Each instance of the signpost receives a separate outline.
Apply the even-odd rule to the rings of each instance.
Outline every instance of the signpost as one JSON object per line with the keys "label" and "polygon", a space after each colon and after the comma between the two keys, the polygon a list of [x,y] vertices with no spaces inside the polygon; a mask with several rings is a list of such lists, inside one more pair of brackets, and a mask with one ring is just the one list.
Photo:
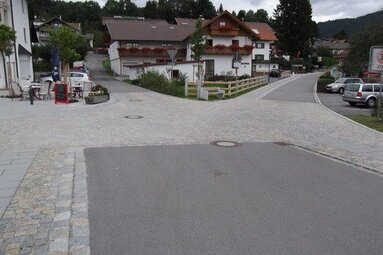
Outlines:
{"label": "signpost", "polygon": [[372,72],[380,73],[380,87],[379,91],[378,108],[378,119],[381,120],[382,104],[381,102],[382,98],[383,77],[383,46],[372,46],[370,50],[369,63],[369,71]]}
{"label": "signpost", "polygon": [[241,61],[242,59],[239,53],[240,52],[235,52],[235,54],[232,60],[232,68],[235,69],[236,77],[236,97],[238,94],[238,69],[241,65]]}
{"label": "signpost", "polygon": [[173,80],[173,68],[175,64],[175,63],[174,59],[177,53],[177,49],[173,48],[169,48],[168,50],[167,48],[167,52],[171,60],[171,77]]}

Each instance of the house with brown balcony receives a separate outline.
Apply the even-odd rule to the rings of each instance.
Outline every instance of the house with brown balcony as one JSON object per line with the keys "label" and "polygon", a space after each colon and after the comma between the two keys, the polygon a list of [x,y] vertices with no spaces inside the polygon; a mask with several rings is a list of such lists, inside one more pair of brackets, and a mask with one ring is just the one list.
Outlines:
{"label": "house with brown balcony", "polygon": [[42,45],[46,45],[48,43],[49,39],[49,31],[57,27],[65,26],[66,27],[71,29],[76,32],[82,34],[81,23],[77,23],[67,22],[62,20],[61,17],[54,17],[46,21],[33,21],[34,29],[36,32],[38,42],[36,44]]}
{"label": "house with brown balcony", "polygon": [[[191,37],[195,29],[196,19],[189,19],[177,18],[175,24],[170,24],[164,20],[149,20],[141,19],[129,20],[121,18],[108,18],[102,19],[106,30],[106,41],[109,45],[109,54],[112,70],[119,75],[128,75],[132,79],[136,78],[140,68],[153,68],[161,70],[160,65],[166,66],[172,61],[176,64],[171,70],[177,70],[177,65],[188,63],[192,65]],[[202,25],[206,45],[205,52],[202,57],[205,64],[204,72],[206,76],[214,75],[233,74],[232,60],[237,51],[241,55],[242,63],[238,70],[238,75],[251,75],[251,70],[253,42],[260,37],[243,22],[230,13],[226,11],[210,20],[204,20]],[[173,61],[169,54],[169,50],[173,50],[175,54]],[[188,78],[192,77],[193,73],[187,73]],[[133,68],[137,72],[132,71]]]}

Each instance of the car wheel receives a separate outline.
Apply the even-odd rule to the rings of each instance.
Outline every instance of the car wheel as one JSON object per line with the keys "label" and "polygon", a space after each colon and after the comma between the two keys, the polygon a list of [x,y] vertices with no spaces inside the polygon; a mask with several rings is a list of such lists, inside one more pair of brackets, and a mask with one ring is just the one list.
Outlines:
{"label": "car wheel", "polygon": [[349,102],[349,105],[354,106],[356,106],[356,103],[354,102]]}
{"label": "car wheel", "polygon": [[345,93],[344,92],[344,88],[341,88],[337,91],[341,94]]}
{"label": "car wheel", "polygon": [[375,107],[376,103],[376,99],[372,98],[371,98],[367,100],[367,105],[371,108]]}

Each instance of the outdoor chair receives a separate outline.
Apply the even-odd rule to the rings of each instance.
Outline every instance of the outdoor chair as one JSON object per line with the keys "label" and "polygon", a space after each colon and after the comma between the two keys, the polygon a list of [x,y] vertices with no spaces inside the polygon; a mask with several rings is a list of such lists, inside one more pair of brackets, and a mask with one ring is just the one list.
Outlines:
{"label": "outdoor chair", "polygon": [[87,96],[88,96],[88,95],[92,88],[92,83],[93,85],[92,81],[83,81],[82,84],[82,97]]}
{"label": "outdoor chair", "polygon": [[41,88],[39,93],[43,100],[47,99],[51,99],[50,92],[50,82],[46,81],[48,82],[45,82],[41,84]]}

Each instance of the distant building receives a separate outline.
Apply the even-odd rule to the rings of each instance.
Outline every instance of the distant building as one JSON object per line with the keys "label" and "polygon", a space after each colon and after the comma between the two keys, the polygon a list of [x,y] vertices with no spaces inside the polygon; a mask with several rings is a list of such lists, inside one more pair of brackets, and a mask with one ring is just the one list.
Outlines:
{"label": "distant building", "polygon": [[[188,70],[188,77],[191,78],[190,71],[193,68],[187,68],[187,64],[193,65],[191,57],[191,38],[194,31],[197,19],[175,18],[176,24],[170,24],[164,20],[126,19],[115,17],[103,17],[103,24],[105,27],[106,39],[105,43],[109,46],[109,53],[112,69],[117,75],[126,75],[134,80],[143,70],[151,67],[158,70],[171,70],[176,72],[184,70]],[[242,59],[242,63],[238,71],[239,75],[252,75],[252,68],[254,43],[259,42],[264,43],[263,47],[269,47],[269,43],[277,39],[268,35],[260,35],[266,31],[271,33],[272,30],[264,29],[264,25],[260,25],[258,33],[251,28],[244,22],[239,20],[229,12],[226,11],[210,20],[203,20],[202,26],[206,45],[205,52],[202,57],[205,67],[205,76],[233,74],[232,61],[235,52],[239,52]],[[161,64],[167,66],[171,61],[167,50],[172,49],[176,51],[174,61],[178,64],[173,68],[160,68]],[[268,59],[269,50],[260,49],[259,54],[266,52],[264,59]],[[177,70],[178,65],[183,70]]]}
{"label": "distant building", "polygon": [[351,46],[350,43],[346,42],[346,40],[328,40],[318,39],[313,45],[317,48],[323,47],[324,48],[328,48],[336,59],[340,60],[341,62],[345,59],[346,59],[350,51]]}
{"label": "distant building", "polygon": [[30,29],[28,15],[28,5],[27,0],[14,1],[10,0],[0,0],[0,23],[8,26],[12,28],[16,31],[16,38],[13,49],[13,53],[8,57],[5,58],[5,64],[0,56],[0,89],[5,89],[9,87],[11,81],[16,81],[19,79],[27,79],[32,77],[33,73],[32,56],[31,52]]}
{"label": "distant building", "polygon": [[62,19],[58,17],[54,17],[47,21],[40,21],[34,22],[34,29],[35,29],[38,41],[38,44],[43,45],[44,45],[48,42],[49,38],[49,30],[56,27],[65,26],[81,34],[82,33],[81,28],[81,23],[76,23],[66,22],[62,20]]}

